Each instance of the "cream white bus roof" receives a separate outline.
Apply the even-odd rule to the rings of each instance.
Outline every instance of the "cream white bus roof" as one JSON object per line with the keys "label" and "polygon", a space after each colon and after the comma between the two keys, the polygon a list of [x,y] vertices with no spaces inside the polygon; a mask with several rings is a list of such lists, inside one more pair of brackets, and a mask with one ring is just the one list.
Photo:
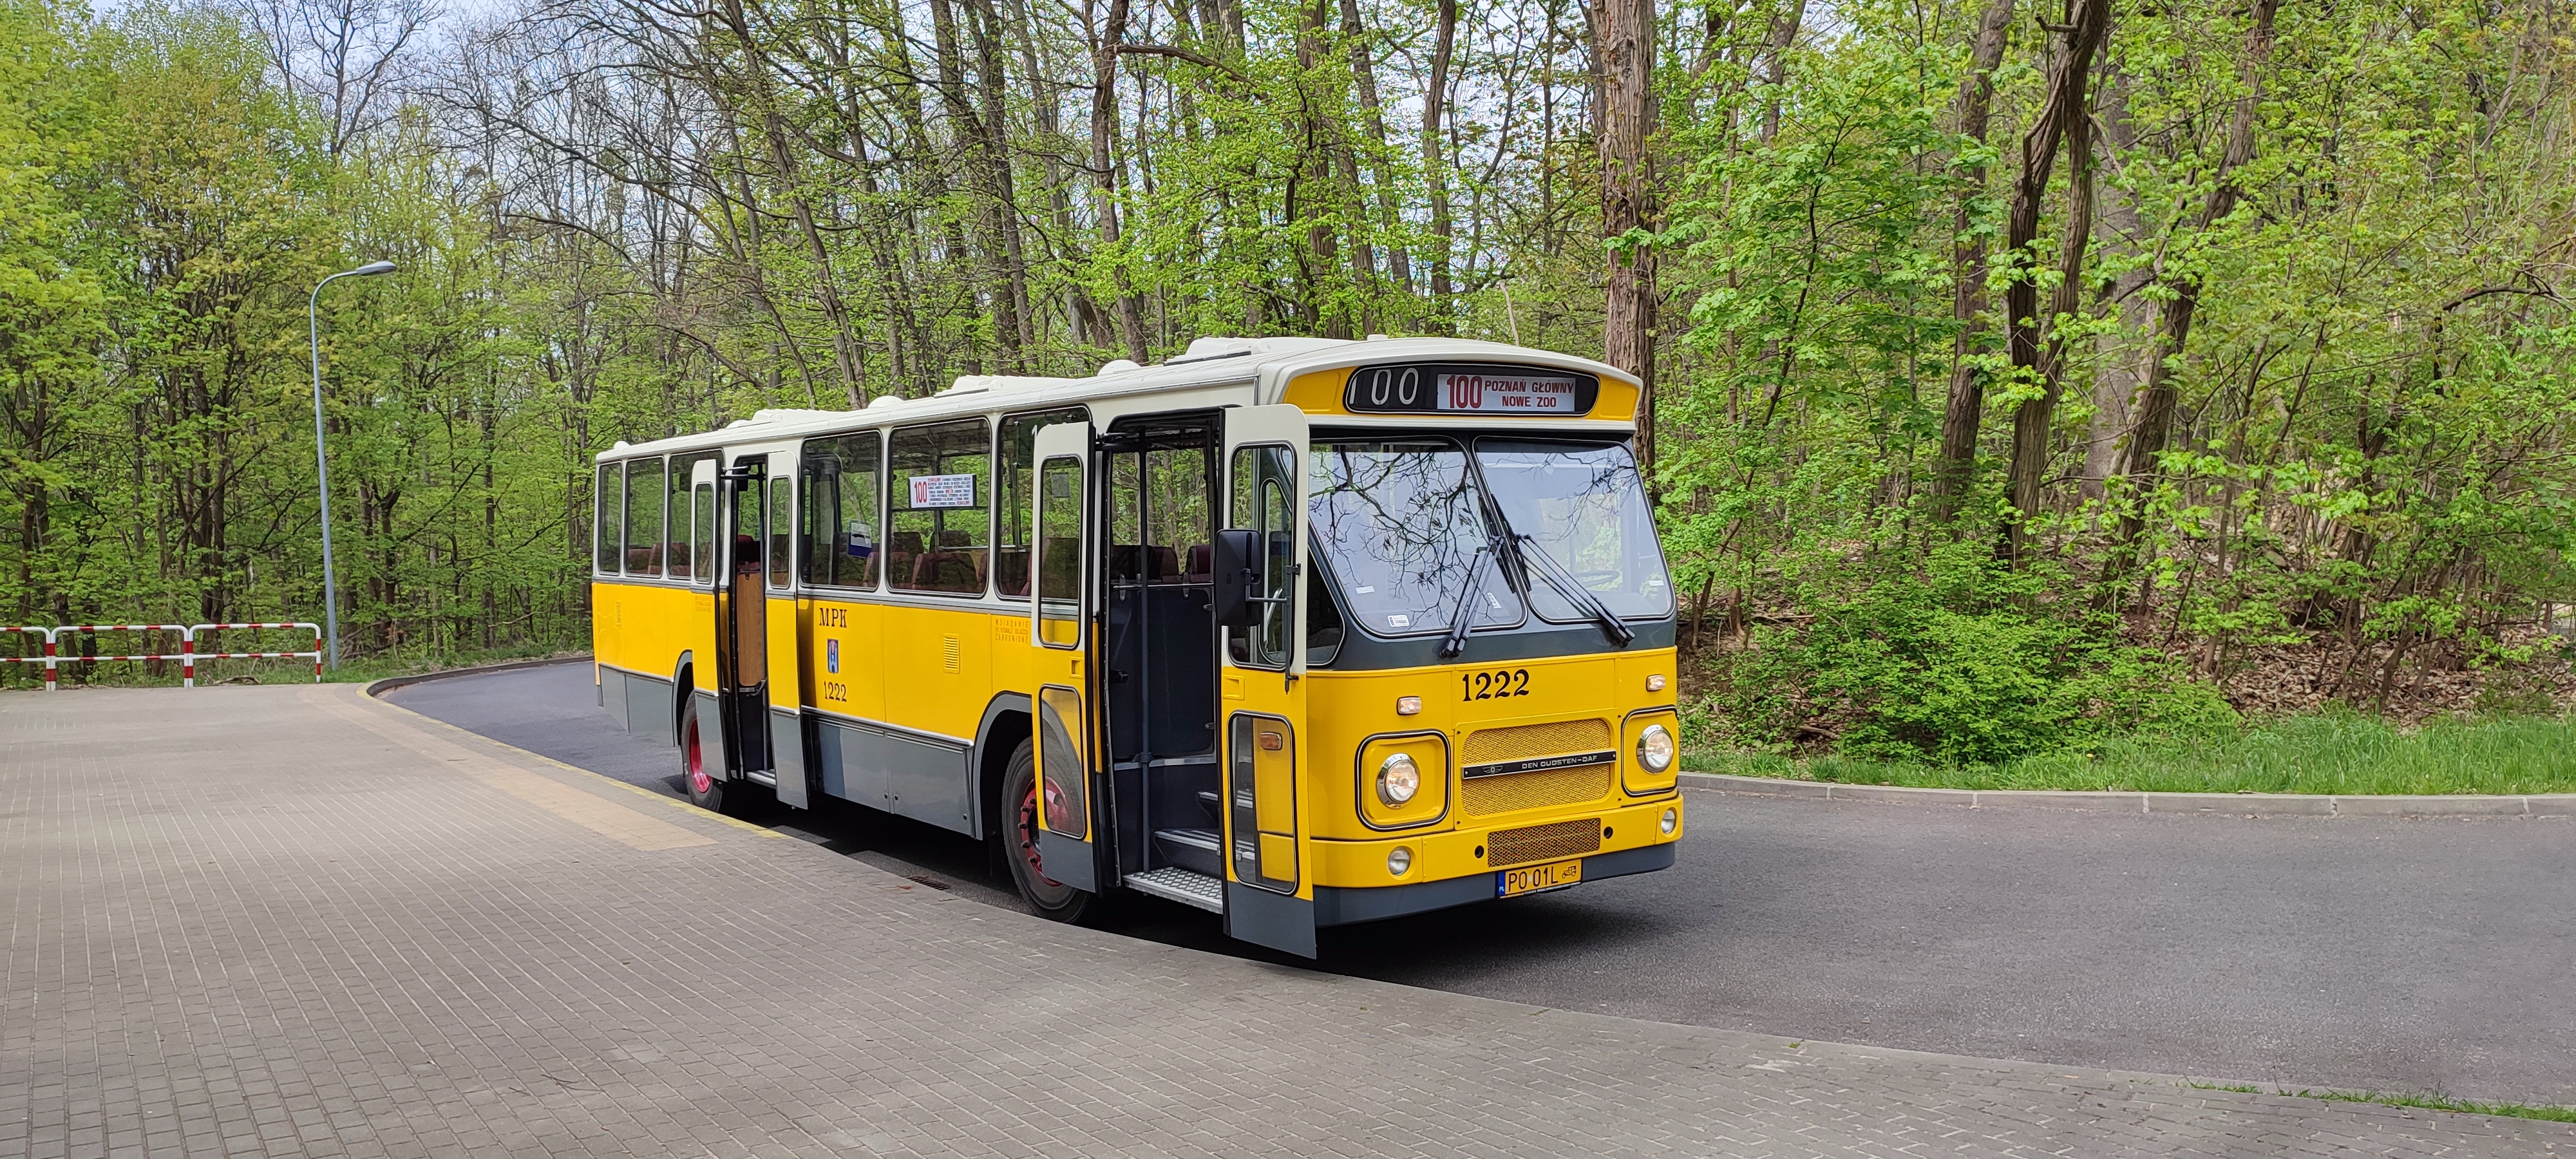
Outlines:
{"label": "cream white bus roof", "polygon": [[1369,363],[1453,359],[1573,370],[1636,385],[1636,377],[1596,360],[1501,343],[1440,337],[1350,340],[1298,337],[1242,338],[1215,337],[1195,339],[1183,355],[1150,367],[1115,359],[1089,378],[966,375],[935,395],[910,400],[887,394],[856,410],[766,409],[717,429],[631,445],[622,443],[595,456],[595,461],[711,449],[751,442],[795,439],[859,429],[1042,407],[1054,402],[1073,404],[1117,397],[1225,386],[1254,386],[1257,403],[1277,402],[1292,379],[1310,372]]}

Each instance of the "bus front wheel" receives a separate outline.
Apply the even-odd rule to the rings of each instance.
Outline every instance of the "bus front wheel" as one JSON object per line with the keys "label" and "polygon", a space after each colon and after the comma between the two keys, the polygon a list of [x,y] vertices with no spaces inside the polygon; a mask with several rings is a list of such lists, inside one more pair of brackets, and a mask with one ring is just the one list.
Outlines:
{"label": "bus front wheel", "polygon": [[1001,797],[1005,810],[1002,838],[1005,857],[1020,895],[1043,917],[1068,923],[1080,921],[1095,900],[1093,895],[1045,876],[1038,841],[1040,806],[1033,743],[1023,739],[1013,753],[1005,773]]}

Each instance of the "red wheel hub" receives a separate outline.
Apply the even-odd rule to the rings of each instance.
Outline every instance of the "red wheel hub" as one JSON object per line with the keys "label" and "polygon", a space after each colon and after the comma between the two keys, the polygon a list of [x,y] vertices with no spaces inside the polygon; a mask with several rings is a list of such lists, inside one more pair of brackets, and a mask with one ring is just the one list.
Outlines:
{"label": "red wheel hub", "polygon": [[686,752],[687,774],[692,792],[702,796],[711,791],[714,783],[705,770],[699,732],[693,721],[686,731]]}
{"label": "red wheel hub", "polygon": [[1039,795],[1036,786],[1033,782],[1018,807],[1017,841],[1020,855],[1030,873],[1039,881],[1050,887],[1060,884],[1045,874],[1042,867],[1037,835],[1039,831]]}

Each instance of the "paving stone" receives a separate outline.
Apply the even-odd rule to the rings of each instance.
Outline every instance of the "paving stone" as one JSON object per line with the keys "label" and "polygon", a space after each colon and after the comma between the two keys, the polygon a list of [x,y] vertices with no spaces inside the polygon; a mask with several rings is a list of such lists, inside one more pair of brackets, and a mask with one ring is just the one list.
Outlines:
{"label": "paving stone", "polygon": [[2177,1079],[1808,1042],[1554,1010],[1287,969],[1049,924],[902,884],[877,869],[447,729],[339,686],[34,692],[0,696],[0,902],[11,932],[0,994],[0,1156],[108,1153],[416,1156],[549,1154],[862,1155],[1786,1155],[2576,1155],[2576,1126],[2196,1089]]}

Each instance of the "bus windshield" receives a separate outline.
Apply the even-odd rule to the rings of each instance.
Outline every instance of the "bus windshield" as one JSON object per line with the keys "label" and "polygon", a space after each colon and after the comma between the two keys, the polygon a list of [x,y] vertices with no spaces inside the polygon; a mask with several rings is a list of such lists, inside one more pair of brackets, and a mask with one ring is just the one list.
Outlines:
{"label": "bus windshield", "polygon": [[1486,490],[1507,527],[1492,529],[1517,538],[1518,555],[1531,574],[1509,573],[1498,558],[1476,594],[1475,629],[1514,626],[1524,619],[1523,591],[1540,618],[1560,624],[1585,621],[1588,612],[1538,573],[1549,561],[1620,619],[1658,618],[1672,612],[1672,593],[1633,459],[1622,445],[1478,439],[1472,465],[1464,448],[1441,439],[1317,443],[1310,464],[1310,515],[1316,549],[1326,562],[1354,619],[1380,637],[1440,633],[1452,628],[1469,580],[1479,571],[1479,555],[1498,546],[1481,512]]}
{"label": "bus windshield", "polygon": [[[1449,628],[1479,551],[1489,544],[1477,487],[1463,447],[1443,440],[1321,442],[1312,447],[1309,477],[1311,525],[1315,547],[1324,557],[1355,620],[1379,636],[1443,633]],[[1489,577],[1478,601],[1477,626],[1508,626],[1522,621],[1521,603],[1509,585]]]}
{"label": "bus windshield", "polygon": [[[1512,532],[1522,537],[1522,552],[1542,551],[1620,619],[1659,618],[1672,612],[1672,592],[1633,458],[1623,445],[1542,442],[1485,438],[1476,441],[1477,467]],[[1579,621],[1586,614],[1548,583],[1526,584],[1536,614],[1552,622]]]}

